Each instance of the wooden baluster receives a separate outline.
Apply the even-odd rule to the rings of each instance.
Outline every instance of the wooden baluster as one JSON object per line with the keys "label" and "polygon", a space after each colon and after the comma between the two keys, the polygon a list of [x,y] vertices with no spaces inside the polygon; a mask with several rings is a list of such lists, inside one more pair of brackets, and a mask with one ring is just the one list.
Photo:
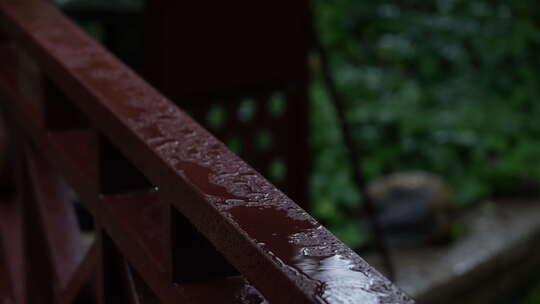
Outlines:
{"label": "wooden baluster", "polygon": [[59,284],[58,279],[55,274],[50,245],[45,234],[44,223],[39,213],[37,199],[33,184],[31,179],[30,168],[28,162],[27,155],[23,154],[19,175],[18,186],[19,202],[22,209],[23,223],[23,236],[25,280],[25,291],[27,303],[54,303],[55,291]]}
{"label": "wooden baluster", "polygon": [[99,246],[99,255],[97,296],[99,304],[111,303],[126,304],[134,304],[133,299],[137,296],[132,294],[134,293],[131,282],[124,266],[125,262],[123,258],[118,252],[112,241],[103,230],[100,229],[98,238]]}
{"label": "wooden baluster", "polygon": [[138,288],[136,284],[136,278],[129,264],[104,230],[100,230],[98,239],[99,243],[99,254],[98,283],[97,292],[98,304],[137,304],[141,303]]}

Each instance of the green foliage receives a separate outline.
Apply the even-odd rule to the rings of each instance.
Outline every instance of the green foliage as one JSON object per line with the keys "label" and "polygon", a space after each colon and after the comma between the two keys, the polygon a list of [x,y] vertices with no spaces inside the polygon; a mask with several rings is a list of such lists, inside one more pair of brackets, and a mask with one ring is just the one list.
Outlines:
{"label": "green foliage", "polygon": [[523,300],[524,304],[536,304],[540,303],[540,284],[537,284],[529,293],[524,301]]}
{"label": "green foliage", "polygon": [[[524,184],[540,180],[540,123],[535,122],[540,113],[539,95],[540,31],[537,15],[540,3],[530,0],[512,1],[508,0],[484,1],[449,0],[427,1],[414,0],[394,1],[316,0],[315,4],[322,40],[330,53],[339,87],[348,99],[347,119],[359,144],[366,152],[362,170],[369,179],[394,171],[420,169],[438,173],[454,186],[456,206],[463,207],[493,196],[519,194]],[[346,211],[359,204],[360,198],[351,181],[350,174],[351,169],[337,128],[335,114],[319,75],[313,89],[313,144],[315,160],[315,173],[312,181],[316,215],[331,227],[346,227],[342,222],[355,217]]]}

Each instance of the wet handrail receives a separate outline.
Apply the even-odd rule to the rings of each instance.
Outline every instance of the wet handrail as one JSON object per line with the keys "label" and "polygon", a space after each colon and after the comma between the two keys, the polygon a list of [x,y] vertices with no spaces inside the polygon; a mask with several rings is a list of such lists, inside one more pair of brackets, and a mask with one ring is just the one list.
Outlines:
{"label": "wet handrail", "polygon": [[[93,260],[102,269],[114,261],[111,252],[123,257],[128,268],[121,268],[133,284],[131,291],[147,286],[150,293],[163,302],[227,302],[227,297],[242,303],[412,303],[411,299],[369,265],[275,187],[230,151],[219,141],[112,55],[45,0],[0,0],[0,29],[7,38],[2,43],[0,70],[0,97],[14,128],[28,144],[27,154],[42,154],[72,187],[95,218],[98,226],[99,250],[92,250],[59,293],[74,293],[69,288],[80,288],[73,281],[91,270],[86,264]],[[50,127],[50,111],[57,120],[67,119],[79,110],[90,122],[88,126]],[[111,177],[132,179],[143,182],[126,182],[124,189],[109,189]],[[30,89],[54,86],[62,93],[54,97],[43,96]],[[75,105],[75,109],[62,111],[47,98],[61,98],[65,102]],[[98,296],[107,299],[106,277],[98,280]],[[39,78],[52,82],[33,82],[32,75],[20,78],[20,74],[33,72],[37,66]],[[21,57],[35,62],[34,69],[24,67]],[[203,239],[194,245],[190,240],[200,234]],[[137,169],[124,169],[123,162]]]}

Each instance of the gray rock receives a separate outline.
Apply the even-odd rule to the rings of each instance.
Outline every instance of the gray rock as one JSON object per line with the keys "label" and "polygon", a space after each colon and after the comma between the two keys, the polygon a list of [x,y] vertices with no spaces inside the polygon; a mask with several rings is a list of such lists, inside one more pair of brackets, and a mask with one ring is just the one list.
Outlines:
{"label": "gray rock", "polygon": [[368,193],[376,205],[377,217],[385,233],[385,239],[390,247],[414,246],[421,245],[435,241],[440,241],[448,239],[450,228],[450,209],[451,205],[450,198],[451,193],[449,185],[436,175],[425,172],[398,172],[378,179],[368,184]]}

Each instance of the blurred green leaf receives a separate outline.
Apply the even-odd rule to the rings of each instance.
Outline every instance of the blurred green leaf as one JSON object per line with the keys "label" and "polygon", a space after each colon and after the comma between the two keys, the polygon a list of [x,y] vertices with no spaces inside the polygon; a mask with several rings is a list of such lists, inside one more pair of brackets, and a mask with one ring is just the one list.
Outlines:
{"label": "blurred green leaf", "polygon": [[[540,115],[540,90],[538,74],[540,70],[540,27],[536,12],[540,11],[540,1],[477,0],[397,1],[315,0],[315,7],[322,39],[330,54],[339,88],[347,100],[347,121],[353,128],[352,132],[363,152],[362,173],[372,179],[395,171],[424,170],[439,174],[453,185],[456,207],[466,207],[496,195],[515,195],[520,193],[522,180],[540,181],[540,125],[535,118]],[[319,74],[314,74],[311,112],[314,167],[312,186],[313,205],[317,215],[347,242],[358,240],[347,224],[357,221],[357,216],[346,211],[361,204],[361,197],[351,179],[352,169],[342,141],[334,110]]]}

